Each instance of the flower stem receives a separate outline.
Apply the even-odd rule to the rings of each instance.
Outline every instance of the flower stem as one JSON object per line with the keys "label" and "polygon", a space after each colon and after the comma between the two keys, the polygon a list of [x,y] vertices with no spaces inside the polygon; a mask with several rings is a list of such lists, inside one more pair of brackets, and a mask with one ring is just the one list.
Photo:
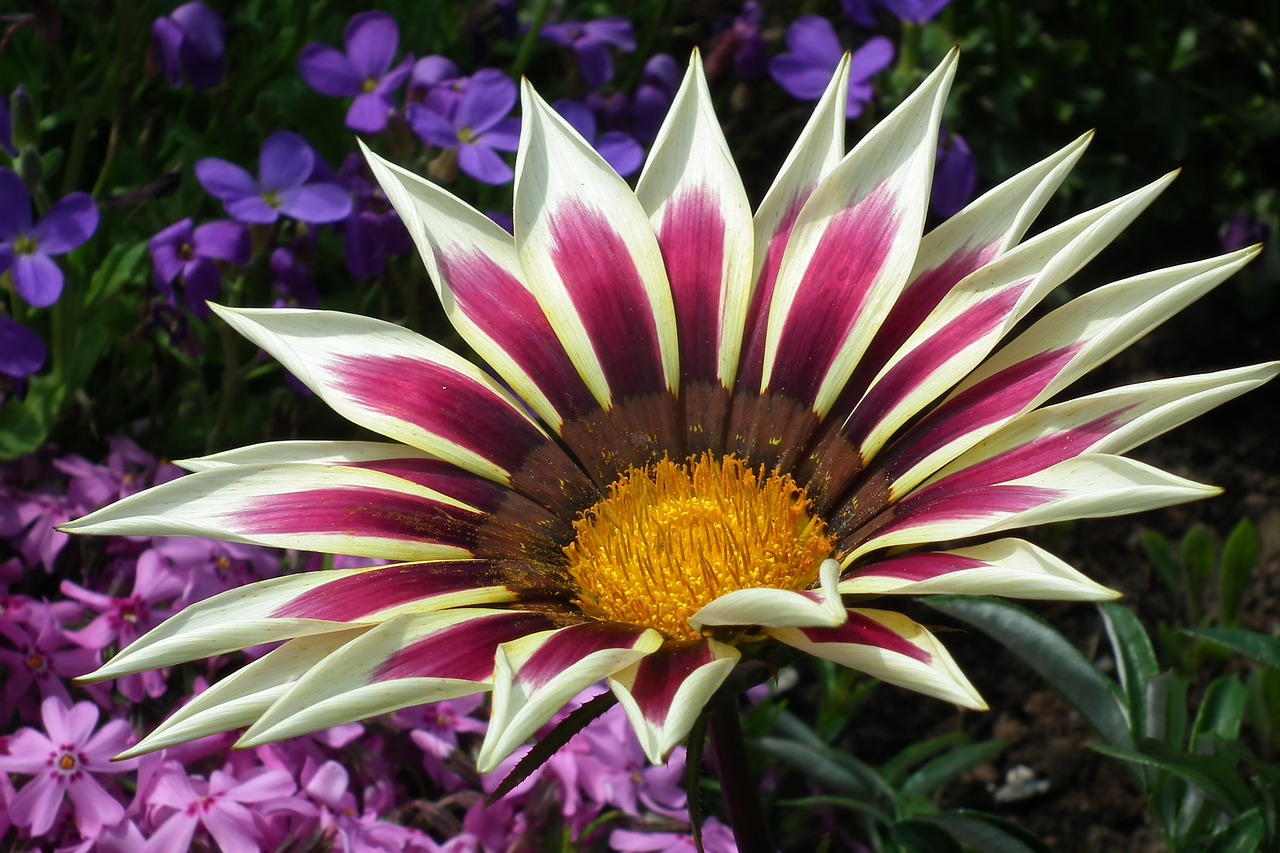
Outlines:
{"label": "flower stem", "polygon": [[735,699],[729,698],[718,705],[710,714],[709,725],[711,744],[714,751],[727,814],[739,853],[776,853],[750,772],[743,733]]}

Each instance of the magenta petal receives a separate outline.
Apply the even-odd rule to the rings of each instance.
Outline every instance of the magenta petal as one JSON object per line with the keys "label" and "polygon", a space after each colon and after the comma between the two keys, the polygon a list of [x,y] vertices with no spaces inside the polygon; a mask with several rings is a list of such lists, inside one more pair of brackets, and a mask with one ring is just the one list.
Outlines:
{"label": "magenta petal", "polygon": [[336,184],[318,183],[303,186],[280,193],[282,212],[297,220],[314,224],[321,224],[339,221],[345,218],[350,214],[352,207],[351,197],[346,190]]}
{"label": "magenta petal", "polygon": [[30,305],[37,308],[46,308],[57,302],[63,287],[63,275],[61,270],[53,260],[41,254],[33,255],[18,255],[12,270],[15,291]]}
{"label": "magenta petal", "polygon": [[563,628],[548,638],[530,657],[519,670],[517,677],[524,685],[525,692],[530,694],[551,681],[558,674],[589,655],[607,649],[632,648],[646,629],[634,626],[602,622],[588,622]]}
{"label": "magenta petal", "polygon": [[397,652],[377,668],[372,677],[375,682],[407,678],[445,678],[481,682],[493,676],[496,650],[499,645],[553,627],[545,617],[530,613],[513,612],[467,620],[437,632]]}
{"label": "magenta petal", "polygon": [[75,807],[77,828],[85,838],[94,839],[100,834],[103,828],[113,826],[123,820],[125,814],[123,805],[114,797],[110,795],[92,775],[85,774],[76,778],[68,785],[68,793]]}
{"label": "magenta petal", "polygon": [[254,820],[253,812],[236,802],[226,799],[220,799],[216,806],[203,813],[201,819],[203,824],[216,843],[216,848],[223,853],[260,853],[262,848],[258,841],[260,836]]}
{"label": "magenta petal", "polygon": [[666,720],[678,689],[690,675],[700,667],[712,662],[714,658],[706,642],[699,641],[692,643],[666,646],[641,660],[637,666],[636,677],[629,691],[646,719],[656,726],[661,726]]}
{"label": "magenta petal", "polygon": [[498,583],[502,580],[489,564],[479,561],[442,561],[376,569],[340,578],[304,592],[271,613],[269,617],[283,619],[296,618],[340,622],[354,622],[377,613],[411,602],[425,602],[437,597]]}
{"label": "magenta petal", "polygon": [[362,91],[363,79],[348,57],[339,51],[326,45],[310,44],[302,50],[298,64],[298,70],[304,81],[314,90],[322,94],[334,97],[354,97]]}
{"label": "magenta petal", "polygon": [[16,816],[21,825],[27,827],[33,837],[41,837],[52,827],[63,801],[63,794],[65,789],[54,775],[40,774],[19,791],[9,804],[12,814]]}

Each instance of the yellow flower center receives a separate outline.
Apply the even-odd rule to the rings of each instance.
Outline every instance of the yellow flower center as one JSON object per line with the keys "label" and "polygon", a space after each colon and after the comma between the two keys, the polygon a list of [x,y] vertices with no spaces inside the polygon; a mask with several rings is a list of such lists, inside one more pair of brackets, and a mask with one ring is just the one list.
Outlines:
{"label": "yellow flower center", "polygon": [[699,637],[687,620],[703,606],[734,590],[754,588],[805,589],[816,580],[820,563],[831,554],[832,542],[821,519],[809,514],[810,499],[788,474],[753,470],[735,456],[721,458],[706,454],[681,465],[665,459],[642,469],[632,468],[610,486],[608,496],[582,514],[574,524],[577,539],[564,549],[580,594],[575,602],[589,616],[657,629],[672,639]]}

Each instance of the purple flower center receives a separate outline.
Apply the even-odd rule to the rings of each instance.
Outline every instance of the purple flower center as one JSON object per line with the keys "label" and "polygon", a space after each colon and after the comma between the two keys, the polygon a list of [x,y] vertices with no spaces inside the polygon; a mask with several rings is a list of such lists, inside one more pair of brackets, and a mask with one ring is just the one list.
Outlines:
{"label": "purple flower center", "polygon": [[463,127],[458,129],[457,133],[457,137],[460,143],[465,144],[474,144],[478,139],[470,127]]}
{"label": "purple flower center", "polygon": [[23,235],[16,238],[12,245],[14,253],[18,255],[34,255],[37,250],[37,243],[33,238]]}
{"label": "purple flower center", "polygon": [[278,209],[283,206],[283,201],[279,193],[273,190],[269,190],[262,194],[263,201],[272,208]]}
{"label": "purple flower center", "polygon": [[54,754],[52,764],[55,770],[55,776],[65,782],[73,781],[81,775],[82,757],[77,754],[75,744],[63,744],[59,746],[59,752]]}
{"label": "purple flower center", "polygon": [[375,92],[379,84],[379,80],[375,78],[367,78],[362,85],[362,92],[367,94]]}
{"label": "purple flower center", "polygon": [[183,242],[178,249],[178,256],[184,261],[192,261],[195,257],[195,250],[193,245],[188,242]]}

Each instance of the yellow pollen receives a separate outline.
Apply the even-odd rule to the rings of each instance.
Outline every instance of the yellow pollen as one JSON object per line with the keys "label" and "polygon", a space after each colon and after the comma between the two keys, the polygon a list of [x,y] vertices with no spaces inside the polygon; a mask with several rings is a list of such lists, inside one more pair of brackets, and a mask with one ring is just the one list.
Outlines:
{"label": "yellow pollen", "polygon": [[58,763],[61,770],[68,771],[75,769],[78,763],[75,757],[67,753],[65,753],[60,756]]}
{"label": "yellow pollen", "polygon": [[576,603],[587,616],[657,629],[672,639],[699,637],[686,620],[704,606],[730,591],[753,588],[805,589],[815,582],[821,562],[831,554],[832,542],[821,519],[809,514],[810,500],[789,475],[749,469],[738,457],[705,454],[682,465],[665,459],[642,469],[632,468],[610,486],[608,496],[574,521],[575,541],[564,549],[579,593]]}

